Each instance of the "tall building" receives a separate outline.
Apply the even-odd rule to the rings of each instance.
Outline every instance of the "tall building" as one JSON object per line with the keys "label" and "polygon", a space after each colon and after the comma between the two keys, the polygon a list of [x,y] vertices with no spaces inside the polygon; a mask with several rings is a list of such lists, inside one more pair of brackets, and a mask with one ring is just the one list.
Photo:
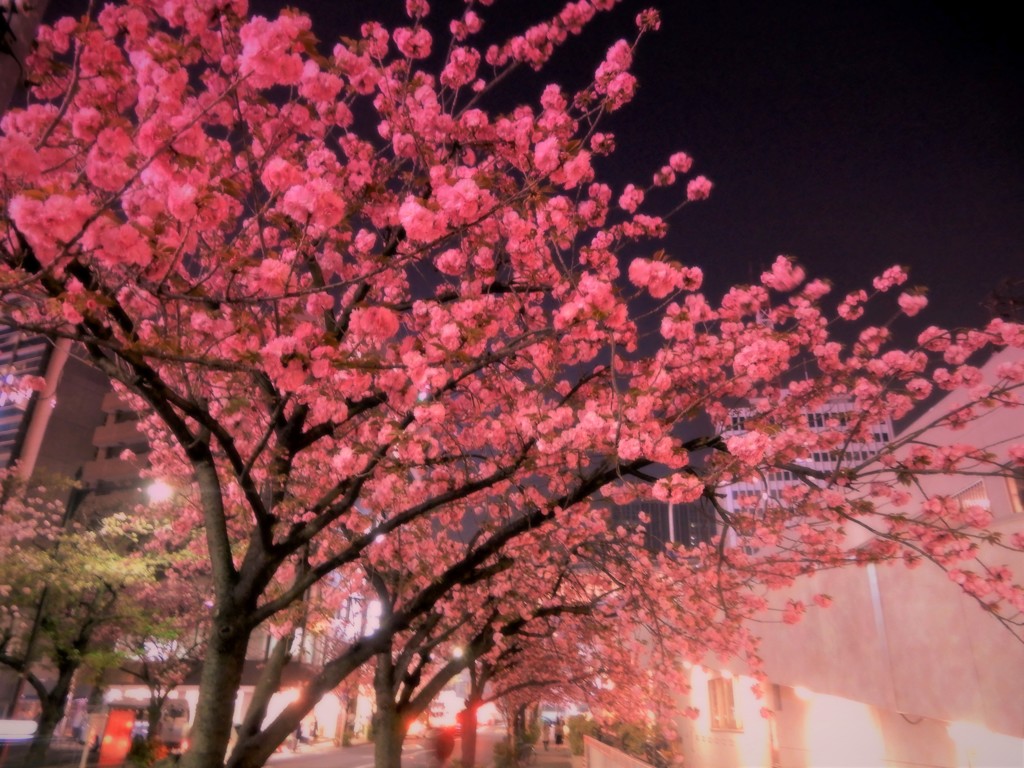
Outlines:
{"label": "tall building", "polygon": [[28,422],[27,415],[33,405],[32,392],[22,384],[24,377],[43,375],[51,348],[45,339],[16,331],[0,332],[0,387],[0,443],[0,466],[7,468],[20,452],[20,448]]}
{"label": "tall building", "polygon": [[[124,487],[83,481],[84,467],[96,457],[94,438],[105,417],[100,405],[111,392],[108,379],[79,358],[70,344],[54,344],[43,338],[8,328],[0,328],[0,437],[0,460],[3,468],[52,489],[56,501],[65,505],[65,521],[81,520],[90,506],[108,507],[112,499],[99,500],[99,496]],[[34,692],[26,688],[8,667],[0,665],[0,710],[21,716],[34,713]],[[39,377],[45,382],[41,391],[34,391],[24,384],[25,377]],[[136,468],[134,476],[128,484],[129,492],[134,494],[140,483]],[[69,483],[72,479],[79,482],[74,490]]]}
{"label": "tall building", "polygon": [[[860,442],[851,442],[840,452],[817,450],[798,462],[809,469],[828,472],[838,468],[855,466],[874,457],[892,441],[894,432],[891,418],[870,426],[870,439]],[[774,470],[760,477],[733,483],[721,489],[723,507],[729,512],[749,511],[764,504],[778,503],[782,489],[797,482],[793,473],[786,470]],[[855,404],[850,398],[835,397],[822,406],[805,414],[808,427],[817,432],[836,427],[845,428],[856,417]],[[746,421],[752,417],[753,410],[747,406],[731,410],[729,424],[719,425],[719,433],[726,438],[746,432]]]}
{"label": "tall building", "polygon": [[[104,397],[110,390],[109,380],[78,357],[70,346],[55,346],[45,339],[9,329],[0,329],[0,378],[5,384],[0,396],[0,461],[5,468],[23,467],[25,477],[39,471],[71,478],[78,477],[82,467],[94,454],[93,440],[95,430],[104,421],[101,406]],[[27,376],[44,378],[44,391],[34,392],[20,382]]]}
{"label": "tall building", "polygon": [[711,505],[703,500],[684,504],[675,504],[653,500],[636,501],[614,507],[611,512],[611,524],[613,528],[619,525],[635,525],[642,522],[644,527],[645,547],[652,552],[662,552],[668,542],[679,544],[688,549],[713,541],[717,531],[716,515]]}

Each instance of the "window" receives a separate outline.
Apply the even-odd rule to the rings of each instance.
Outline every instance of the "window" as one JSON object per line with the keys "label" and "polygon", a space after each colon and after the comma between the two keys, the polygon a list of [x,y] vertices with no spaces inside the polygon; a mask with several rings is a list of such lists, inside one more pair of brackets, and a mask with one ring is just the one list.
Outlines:
{"label": "window", "polygon": [[733,414],[731,417],[731,422],[730,426],[731,430],[736,431],[741,431],[745,430],[745,416],[741,415]]}
{"label": "window", "polygon": [[1018,470],[1017,473],[1006,478],[1007,490],[1009,496],[1012,512],[1016,514],[1024,514],[1024,471]]}
{"label": "window", "polygon": [[733,680],[729,678],[716,678],[708,681],[709,698],[712,730],[725,730],[738,731],[742,730],[742,724],[736,716],[735,702],[733,688]]}
{"label": "window", "polygon": [[985,488],[983,481],[977,481],[963,490],[953,495],[958,504],[961,509],[976,506],[990,509],[990,501]]}
{"label": "window", "polygon": [[809,427],[814,428],[821,428],[825,426],[825,421],[823,413],[807,413],[807,422]]}

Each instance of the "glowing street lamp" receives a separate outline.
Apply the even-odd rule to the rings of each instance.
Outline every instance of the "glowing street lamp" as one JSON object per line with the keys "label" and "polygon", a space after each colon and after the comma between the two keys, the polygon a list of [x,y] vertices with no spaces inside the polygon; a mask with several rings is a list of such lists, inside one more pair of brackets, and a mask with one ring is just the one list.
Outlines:
{"label": "glowing street lamp", "polygon": [[162,480],[157,479],[146,487],[145,492],[151,504],[158,504],[168,501],[174,496],[174,488],[169,484]]}

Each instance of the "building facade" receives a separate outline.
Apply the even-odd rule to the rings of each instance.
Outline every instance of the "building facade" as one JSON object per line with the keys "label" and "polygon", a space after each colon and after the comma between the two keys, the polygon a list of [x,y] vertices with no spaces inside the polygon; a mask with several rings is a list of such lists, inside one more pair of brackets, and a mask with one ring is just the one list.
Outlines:
{"label": "building facade", "polygon": [[[758,629],[763,637],[761,652],[769,682],[756,697],[753,680],[739,667],[710,662],[690,669],[692,688],[685,702],[699,710],[698,718],[680,722],[681,747],[686,763],[711,768],[761,765],[782,768],[811,768],[817,766],[1013,767],[1024,766],[1024,645],[934,564],[917,567],[871,565],[820,572],[778,595],[780,604],[791,598],[810,604],[815,594],[829,594],[834,603],[826,609],[810,610],[796,626],[767,623]],[[1006,540],[1024,530],[1024,477],[1019,473],[1000,476],[972,474],[923,476],[919,497],[939,494],[988,509],[994,518],[990,527]],[[1008,463],[1010,446],[1024,438],[1024,409],[1002,409],[954,431],[942,426],[928,432],[933,445],[967,444],[987,447],[997,462]],[[898,441],[961,405],[961,400],[950,395],[892,438]],[[1024,365],[1023,352],[1008,350],[993,356],[981,369],[986,382],[997,381],[1001,365]],[[992,547],[981,555],[1006,564],[1019,578],[1024,572],[1024,556]],[[785,483],[780,476],[757,488],[740,486],[728,502],[740,504],[746,495],[773,492],[772,482]],[[879,444],[886,442],[883,424],[878,430]],[[868,444],[852,450],[878,450]]]}

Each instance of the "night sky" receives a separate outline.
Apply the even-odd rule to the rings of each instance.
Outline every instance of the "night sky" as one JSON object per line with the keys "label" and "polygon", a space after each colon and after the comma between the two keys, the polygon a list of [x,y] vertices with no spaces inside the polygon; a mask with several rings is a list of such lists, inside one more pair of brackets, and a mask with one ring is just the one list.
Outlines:
{"label": "night sky", "polygon": [[[606,125],[617,134],[619,151],[597,171],[619,189],[628,181],[644,184],[673,151],[685,150],[695,158],[694,172],[709,176],[716,185],[709,201],[687,207],[673,223],[667,247],[671,255],[705,269],[707,291],[716,298],[727,285],[752,279],[781,252],[797,257],[811,276],[832,277],[839,291],[868,285],[870,277],[894,262],[911,267],[911,282],[928,286],[932,307],[907,326],[979,324],[990,315],[981,305],[1001,280],[1024,276],[1024,43],[1006,5],[1000,11],[994,3],[931,3],[914,0],[850,2],[662,0],[662,31],[644,40],[635,70],[641,85],[637,99]],[[551,81],[581,87],[615,39],[633,36],[635,12],[658,2],[625,0],[613,12],[601,14],[590,30],[560,51],[551,67],[538,75],[528,72],[510,83],[505,98],[535,102],[541,86]],[[372,18],[393,24],[402,20],[403,0],[300,0],[294,3],[314,16],[314,30],[328,49],[340,34],[357,35],[360,22]],[[507,36],[554,13],[562,4],[551,0],[498,0],[494,7],[481,9],[487,41]],[[437,28],[464,4],[459,0],[434,1],[430,20]],[[267,14],[283,4],[272,0],[251,0],[252,11]],[[52,0],[50,17],[65,3]],[[446,36],[434,48],[446,48]]]}
{"label": "night sky", "polygon": [[[694,171],[707,175],[717,185],[709,201],[688,207],[672,225],[668,252],[705,270],[710,294],[755,276],[780,253],[796,256],[812,276],[831,277],[841,291],[868,284],[868,278],[894,262],[911,267],[911,282],[928,286],[932,306],[918,319],[929,324],[979,324],[990,316],[982,304],[1003,278],[1024,279],[1024,55],[1020,29],[995,3],[967,4],[915,2],[744,2],[711,0],[662,1],[663,29],[643,42],[635,71],[642,85],[636,100],[609,123],[618,136],[618,154],[598,171],[613,183],[645,183],[672,151],[685,150],[695,158]],[[558,54],[550,70],[514,81],[512,91],[525,100],[550,81],[581,85],[614,39],[633,36],[636,11],[657,3],[626,0]],[[402,0],[302,0],[322,41],[333,41],[338,34],[355,34],[364,19],[400,20]],[[502,0],[482,12],[492,36],[517,32],[561,7],[555,2]],[[433,4],[435,22],[462,3],[450,0]],[[274,8],[274,2],[253,2],[253,9]]]}

